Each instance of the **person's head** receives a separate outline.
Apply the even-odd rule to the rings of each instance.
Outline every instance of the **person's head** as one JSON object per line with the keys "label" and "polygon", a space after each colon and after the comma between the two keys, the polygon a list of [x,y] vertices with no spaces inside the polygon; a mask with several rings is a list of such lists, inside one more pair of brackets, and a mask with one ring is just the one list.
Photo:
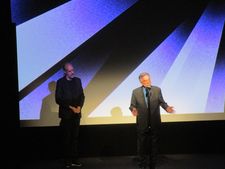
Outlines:
{"label": "person's head", "polygon": [[141,84],[145,87],[151,87],[151,81],[149,73],[145,72],[141,73],[139,76],[139,80]]}
{"label": "person's head", "polygon": [[69,80],[73,78],[74,76],[74,68],[72,64],[70,63],[65,63],[63,66],[63,70],[67,79]]}

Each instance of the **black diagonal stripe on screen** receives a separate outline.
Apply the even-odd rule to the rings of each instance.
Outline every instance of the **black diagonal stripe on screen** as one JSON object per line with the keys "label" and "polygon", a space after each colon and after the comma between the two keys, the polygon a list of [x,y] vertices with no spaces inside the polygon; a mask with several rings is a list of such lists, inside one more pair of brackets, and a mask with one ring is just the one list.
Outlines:
{"label": "black diagonal stripe on screen", "polygon": [[[188,19],[191,19],[191,23],[187,28],[186,32],[190,32],[205,6],[205,4],[197,5],[192,10],[193,4],[189,4],[184,7],[181,3],[178,7],[171,5],[169,9],[166,5],[162,8],[161,4],[146,4],[146,1],[140,1],[98,33],[54,66],[23,89],[21,91],[19,95],[20,100],[30,93],[61,68],[62,64],[67,61],[73,61],[78,56],[82,55],[83,57],[79,60],[80,64],[86,65],[90,66],[96,64],[95,60],[102,59],[105,57],[104,53],[110,53],[107,61],[86,88],[85,93],[91,93],[90,100],[90,105],[94,108],[118,86],[159,44],[180,24]],[[102,80],[107,82],[108,86],[102,87]],[[106,90],[99,94],[99,88]],[[117,78],[114,79],[110,79],[110,74]],[[166,9],[166,12],[158,12]],[[89,104],[88,99],[86,104]]]}
{"label": "black diagonal stripe on screen", "polygon": [[[23,99],[26,96],[34,90],[50,77],[60,69],[65,62],[73,62],[74,59],[78,56],[83,56],[79,59],[79,63],[82,65],[87,64],[90,68],[94,65],[98,63],[97,60],[100,59],[104,59],[109,56],[105,54],[107,53],[111,53],[111,47],[112,43],[108,43],[109,39],[113,39],[115,37],[111,37],[115,35],[110,34],[111,30],[116,28],[117,27],[117,23],[123,15],[119,15],[121,16],[119,17],[109,24],[104,28],[76,49],[63,59],[40,76],[33,81],[24,88],[19,92],[19,100]],[[130,11],[128,10],[123,13],[127,13]]]}
{"label": "black diagonal stripe on screen", "polygon": [[222,36],[220,43],[220,44],[217,57],[216,63],[215,67],[219,66],[222,65],[220,66],[225,66],[225,22],[224,24]]}
{"label": "black diagonal stripe on screen", "polygon": [[23,99],[23,98],[29,94],[54,74],[60,70],[65,62],[69,62],[73,63],[75,61],[76,63],[74,63],[75,65],[78,63],[80,65],[84,65],[91,69],[97,65],[99,63],[98,60],[106,60],[108,57],[108,53],[111,53],[110,45],[106,43],[105,44],[105,40],[104,36],[105,36],[104,30],[100,31],[100,32],[76,49],[71,53],[44,73],[32,82],[19,92],[19,100]]}
{"label": "black diagonal stripe on screen", "polygon": [[[222,37],[220,43],[218,54],[217,56],[216,67],[220,65],[223,65],[224,67],[225,63],[225,21],[224,24],[223,28]],[[224,12],[219,14],[222,15],[225,17],[225,2],[219,1],[220,2],[216,2],[216,4],[219,9],[218,11],[222,12],[220,11],[222,11]]]}
{"label": "black diagonal stripe on screen", "polygon": [[116,87],[120,85],[131,72],[136,69],[143,60],[145,60],[148,55],[181,23],[188,20],[184,32],[184,36],[188,37],[206,6],[206,3],[194,6],[198,6],[198,8],[193,9],[193,4],[188,3],[186,4],[177,4],[177,6],[169,2],[163,6],[159,3],[150,4],[146,1],[141,1],[130,13],[122,18],[115,29],[110,32],[109,33],[113,39],[106,41],[106,43],[112,43],[112,53],[101,69],[95,76],[85,89],[87,95],[85,111],[86,112],[85,116],[87,117],[98,105],[102,103],[104,99],[112,93]]}
{"label": "black diagonal stripe on screen", "polygon": [[19,100],[21,100],[30,93],[34,90],[46,80],[56,72],[60,69],[62,64],[70,59],[71,56],[69,55],[52,67],[47,71],[33,81],[19,92]]}
{"label": "black diagonal stripe on screen", "polygon": [[12,22],[18,25],[46,12],[63,4],[71,0],[11,0],[12,18]]}

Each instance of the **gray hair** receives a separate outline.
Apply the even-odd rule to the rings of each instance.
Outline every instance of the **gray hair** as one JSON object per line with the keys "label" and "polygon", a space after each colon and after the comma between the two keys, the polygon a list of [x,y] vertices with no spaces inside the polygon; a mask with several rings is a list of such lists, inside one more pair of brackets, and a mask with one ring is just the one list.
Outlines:
{"label": "gray hair", "polygon": [[146,72],[142,72],[139,76],[139,80],[143,77],[147,75],[148,76],[150,77],[150,74]]}

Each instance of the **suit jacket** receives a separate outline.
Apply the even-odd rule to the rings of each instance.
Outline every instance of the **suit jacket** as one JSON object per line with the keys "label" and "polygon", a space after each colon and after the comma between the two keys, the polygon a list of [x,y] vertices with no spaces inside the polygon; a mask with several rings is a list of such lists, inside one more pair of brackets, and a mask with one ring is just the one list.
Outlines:
{"label": "suit jacket", "polygon": [[150,122],[149,124],[148,117],[148,113],[149,113],[145,99],[146,96],[144,96],[143,89],[143,87],[139,87],[133,90],[132,94],[131,103],[129,108],[132,112],[132,110],[134,107],[138,110],[138,114],[136,120],[138,129],[141,130],[145,130],[150,126],[155,129],[159,127],[161,122],[160,110],[160,106],[165,109],[169,106],[167,104],[164,100],[160,88],[155,86],[151,86],[150,95],[150,114],[151,114],[150,118]]}
{"label": "suit jacket", "polygon": [[72,111],[69,107],[70,105],[73,106],[80,106],[82,109],[82,107],[84,103],[84,95],[82,86],[80,78],[76,77],[75,77],[71,80],[67,80],[65,76],[64,76],[57,81],[56,87],[55,98],[56,102],[59,106],[59,117],[68,119],[71,118],[79,118],[81,117],[81,113],[77,114]]}

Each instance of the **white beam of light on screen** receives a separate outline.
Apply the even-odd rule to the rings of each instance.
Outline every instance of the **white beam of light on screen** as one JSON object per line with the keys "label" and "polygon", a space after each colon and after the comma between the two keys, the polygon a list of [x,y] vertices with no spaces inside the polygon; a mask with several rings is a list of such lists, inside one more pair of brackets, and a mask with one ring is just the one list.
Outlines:
{"label": "white beam of light on screen", "polygon": [[[205,111],[206,112],[224,112],[225,114],[225,60],[224,45],[225,47],[224,41],[221,41],[220,51],[219,51],[218,55],[218,59],[216,64],[216,68],[214,70],[213,77],[211,81],[210,92],[209,90],[207,105]],[[225,3],[219,7],[223,9],[224,10],[217,10],[222,18],[223,22],[225,22]],[[221,38],[225,38],[223,34],[223,37]]]}
{"label": "white beam of light on screen", "polygon": [[102,102],[88,117],[107,117],[111,116],[111,110],[116,107],[120,108],[124,116],[130,116],[130,112],[128,108],[130,103],[131,96],[132,90],[140,85],[138,78],[139,74],[144,71],[151,72],[151,77],[152,75],[154,83],[160,84],[164,78],[168,70],[176,57],[180,51],[190,32],[184,32],[184,25],[181,25],[156,48],[130,75]]}
{"label": "white beam of light on screen", "polygon": [[[58,106],[55,101],[54,94],[55,89],[53,89],[49,90],[49,85],[53,85],[59,78],[63,76],[63,72],[61,68],[60,70],[50,77],[45,81],[37,87],[19,102],[20,116],[20,120],[37,120],[44,119],[43,113],[44,114],[57,114],[58,110]],[[100,59],[95,62],[96,64],[92,66],[83,66],[83,64],[85,64],[80,61],[82,56],[76,56],[72,63],[76,63],[75,66],[76,70],[76,74],[78,77],[82,77],[82,85],[84,89],[90,81],[95,75],[104,63],[105,61],[105,57],[104,59]],[[44,126],[45,125],[52,125],[46,120]],[[50,118],[58,119],[58,116],[54,115],[56,116]],[[47,109],[43,108],[47,106]]]}
{"label": "white beam of light on screen", "polygon": [[19,90],[21,90],[54,65],[99,31],[126,10],[134,4],[138,0],[94,0],[96,1],[88,0],[84,1],[80,0],[73,0],[67,3],[49,11],[24,23],[16,26],[18,65],[18,74]]}
{"label": "white beam of light on screen", "polygon": [[215,65],[217,55],[223,29],[224,19],[221,15],[218,15],[218,11],[212,6],[206,7],[206,9],[193,30],[180,53],[166,76],[161,86],[164,93],[166,100],[171,104],[173,104],[176,110],[176,113],[204,113],[207,102],[208,95],[213,72]]}

